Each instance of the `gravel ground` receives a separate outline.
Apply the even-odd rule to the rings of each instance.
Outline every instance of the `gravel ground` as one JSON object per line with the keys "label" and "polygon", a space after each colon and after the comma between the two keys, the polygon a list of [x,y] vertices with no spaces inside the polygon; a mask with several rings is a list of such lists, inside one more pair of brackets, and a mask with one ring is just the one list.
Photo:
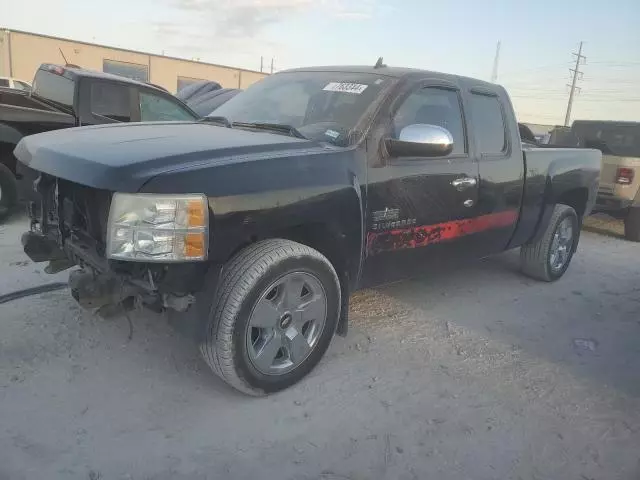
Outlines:
{"label": "gravel ground", "polygon": [[[162,317],[147,313],[134,315],[132,340],[126,319],[101,320],[80,310],[65,291],[48,293],[0,305],[0,479],[221,479],[555,479],[640,479],[640,246],[617,238],[615,221],[608,236],[585,231],[572,267],[561,282],[541,284],[517,274],[518,252],[510,252],[434,278],[428,277],[353,295],[352,330],[346,339],[336,338],[321,365],[302,383],[282,393],[258,400],[235,393],[209,373],[193,346],[173,332]],[[18,245],[25,221],[19,218],[0,228],[0,294],[54,279],[41,273],[42,266],[27,262]]]}

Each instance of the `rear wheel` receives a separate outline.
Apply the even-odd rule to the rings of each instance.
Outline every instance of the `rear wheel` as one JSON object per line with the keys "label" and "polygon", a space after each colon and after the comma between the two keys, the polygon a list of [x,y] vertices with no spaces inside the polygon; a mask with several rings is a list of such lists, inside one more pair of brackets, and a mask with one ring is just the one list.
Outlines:
{"label": "rear wheel", "polygon": [[631,241],[638,242],[640,241],[640,207],[631,207],[625,219],[624,226],[624,231],[626,239]]}
{"label": "rear wheel", "polygon": [[11,170],[3,164],[0,164],[0,220],[1,220],[8,216],[12,209],[15,205],[17,200],[17,182],[15,177]]}
{"label": "rear wheel", "polygon": [[249,395],[262,395],[284,389],[299,381],[317,365],[328,347],[335,331],[340,312],[340,289],[338,277],[332,265],[323,255],[307,246],[287,240],[273,239],[251,245],[236,255],[224,268],[209,315],[205,336],[200,348],[204,359],[216,374],[233,387]]}
{"label": "rear wheel", "polygon": [[579,222],[575,210],[570,206],[559,204],[555,206],[547,228],[541,238],[535,242],[524,245],[521,249],[521,264],[523,273],[535,279],[550,282],[559,279],[567,271],[579,239]]}

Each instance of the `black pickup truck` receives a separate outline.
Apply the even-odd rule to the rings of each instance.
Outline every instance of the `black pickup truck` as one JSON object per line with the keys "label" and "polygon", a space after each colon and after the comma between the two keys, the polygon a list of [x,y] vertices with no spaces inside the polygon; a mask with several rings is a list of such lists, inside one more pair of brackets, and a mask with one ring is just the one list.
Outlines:
{"label": "black pickup truck", "polygon": [[123,122],[180,120],[196,120],[199,116],[178,99],[159,87],[118,76],[81,69],[48,64],[42,64],[35,74],[32,92],[0,88],[0,218],[6,215],[16,201],[18,194],[16,160],[12,153],[16,145],[24,136],[47,131],[79,126]]}
{"label": "black pickup truck", "polygon": [[16,147],[16,158],[41,174],[34,184],[42,199],[22,240],[26,254],[35,261],[49,261],[50,272],[80,265],[70,276],[71,293],[82,306],[100,310],[142,304],[169,314],[172,323],[194,334],[206,362],[226,382],[245,393],[259,395],[280,390],[302,379],[321,359],[335,333],[347,333],[349,295],[356,289],[417,275],[440,275],[446,262],[459,262],[520,247],[523,273],[547,282],[563,276],[578,245],[581,223],[596,201],[601,155],[597,150],[522,147],[512,105],[503,87],[473,79],[425,71],[383,67],[314,67],[272,74],[219,107],[207,123],[138,124],[90,127],[27,137]]}

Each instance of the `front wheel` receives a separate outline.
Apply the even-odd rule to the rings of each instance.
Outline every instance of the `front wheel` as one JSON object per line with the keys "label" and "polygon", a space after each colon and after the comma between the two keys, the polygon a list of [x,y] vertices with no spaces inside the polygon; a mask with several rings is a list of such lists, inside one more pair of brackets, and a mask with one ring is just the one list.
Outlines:
{"label": "front wheel", "polygon": [[317,251],[309,247],[289,240],[272,239],[259,242],[244,249],[228,262],[223,271],[207,321],[205,336],[199,347],[204,359],[214,372],[232,387],[251,395],[263,395],[284,389],[299,381],[317,365],[331,342],[340,315],[341,297],[338,277],[331,263]]}
{"label": "front wheel", "polygon": [[523,245],[521,249],[521,264],[523,273],[535,279],[550,282],[559,279],[567,270],[577,246],[579,238],[579,223],[577,215],[574,209],[568,205],[558,204],[554,208],[550,221],[543,235],[535,242]]}

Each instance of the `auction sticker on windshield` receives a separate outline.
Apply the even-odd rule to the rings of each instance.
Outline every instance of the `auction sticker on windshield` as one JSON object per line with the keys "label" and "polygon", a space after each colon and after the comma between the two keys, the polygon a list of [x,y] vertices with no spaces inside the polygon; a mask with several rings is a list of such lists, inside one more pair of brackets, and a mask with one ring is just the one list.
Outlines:
{"label": "auction sticker on windshield", "polygon": [[331,82],[323,88],[324,91],[341,92],[341,93],[360,94],[366,89],[368,85],[354,83],[340,82]]}
{"label": "auction sticker on windshield", "polygon": [[330,129],[325,131],[325,135],[331,137],[329,138],[337,139],[340,135],[340,133],[334,130],[333,130]]}

